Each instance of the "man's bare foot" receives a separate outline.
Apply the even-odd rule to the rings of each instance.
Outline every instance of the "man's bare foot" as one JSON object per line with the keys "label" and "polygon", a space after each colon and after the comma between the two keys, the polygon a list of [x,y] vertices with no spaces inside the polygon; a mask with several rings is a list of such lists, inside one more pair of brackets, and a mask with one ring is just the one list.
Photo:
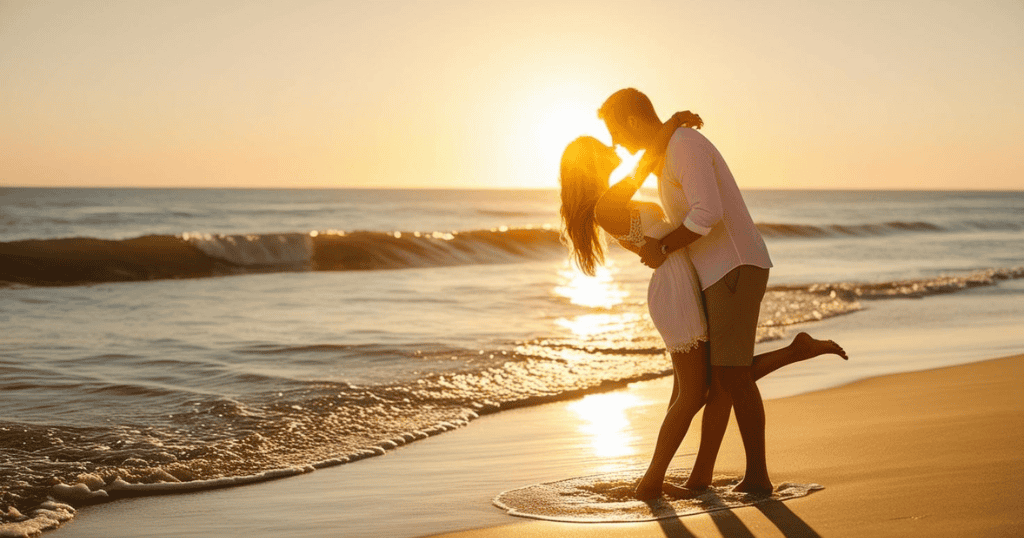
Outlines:
{"label": "man's bare foot", "polygon": [[770,481],[765,480],[763,481],[747,480],[745,477],[741,482],[734,487],[732,491],[742,493],[761,495],[769,495],[773,492],[774,488]]}
{"label": "man's bare foot", "polygon": [[693,488],[686,486],[677,486],[666,482],[663,486],[663,492],[670,497],[677,499],[690,499],[701,495],[707,490],[707,486],[699,488]]}
{"label": "man's bare foot", "polygon": [[793,346],[799,351],[801,355],[810,358],[826,354],[835,354],[846,360],[849,358],[843,348],[831,340],[819,340],[812,337],[805,332],[801,332],[793,339]]}
{"label": "man's bare foot", "polygon": [[644,501],[654,500],[662,495],[662,484],[646,481],[646,476],[639,481],[639,482],[634,490],[634,497],[639,500]]}

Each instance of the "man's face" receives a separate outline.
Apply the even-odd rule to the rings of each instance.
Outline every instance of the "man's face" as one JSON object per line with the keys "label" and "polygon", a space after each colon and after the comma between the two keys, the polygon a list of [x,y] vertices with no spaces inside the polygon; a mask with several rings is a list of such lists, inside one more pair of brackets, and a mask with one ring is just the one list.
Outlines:
{"label": "man's face", "polygon": [[640,142],[640,138],[633,128],[632,130],[629,125],[623,125],[611,117],[606,117],[605,122],[611,136],[613,145],[620,145],[627,149],[632,155],[644,148]]}

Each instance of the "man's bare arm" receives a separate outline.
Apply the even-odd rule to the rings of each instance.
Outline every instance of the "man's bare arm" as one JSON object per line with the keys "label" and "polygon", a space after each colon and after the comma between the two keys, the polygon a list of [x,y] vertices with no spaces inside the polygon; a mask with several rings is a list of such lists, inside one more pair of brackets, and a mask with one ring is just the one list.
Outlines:
{"label": "man's bare arm", "polygon": [[656,268],[663,263],[668,254],[685,247],[698,239],[702,236],[690,230],[684,226],[680,226],[660,240],[649,238],[646,244],[641,247],[639,254],[641,258],[641,262],[652,268]]}
{"label": "man's bare arm", "polygon": [[[654,252],[647,252],[652,245],[658,245],[658,239],[648,236],[644,236],[645,241],[644,245],[639,247],[629,243],[623,242],[617,242],[620,246],[635,253],[641,257],[641,261],[649,267],[654,268],[661,265],[664,261],[665,256],[661,254],[660,247],[655,247]],[[648,261],[645,261],[645,255],[646,257]]]}
{"label": "man's bare arm", "polygon": [[683,226],[680,226],[674,230],[660,240],[660,244],[664,247],[665,254],[684,248],[703,236]]}

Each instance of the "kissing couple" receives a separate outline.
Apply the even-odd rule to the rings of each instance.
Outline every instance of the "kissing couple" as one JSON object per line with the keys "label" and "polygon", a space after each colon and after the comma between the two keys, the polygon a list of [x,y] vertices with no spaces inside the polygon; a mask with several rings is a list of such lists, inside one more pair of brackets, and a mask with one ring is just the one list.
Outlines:
{"label": "kissing couple", "polygon": [[[699,115],[681,111],[662,123],[647,95],[631,87],[612,94],[597,111],[611,135],[613,145],[620,145],[630,152],[645,151],[633,174],[609,187],[610,174],[622,163],[614,149],[591,137],[580,137],[568,145],[561,159],[560,176],[562,235],[578,268],[591,276],[604,259],[603,229],[623,247],[638,254],[644,264],[654,269],[648,289],[648,311],[671,356],[674,373],[673,391],[649,467],[633,492],[639,500],[652,500],[664,494],[679,498],[695,497],[711,485],[715,462],[733,407],[745,450],[746,472],[733,491],[769,495],[774,489],[766,465],[764,404],[755,381],[781,367],[827,353],[847,358],[843,349],[832,341],[818,340],[801,331],[787,347],[753,356],[760,303],[765,293],[772,262],[727,164],[715,146],[698,131],[704,124]],[[688,479],[682,486],[665,482],[665,474],[694,417],[704,407],[699,451]],[[657,174],[660,204],[631,200],[650,173]]]}

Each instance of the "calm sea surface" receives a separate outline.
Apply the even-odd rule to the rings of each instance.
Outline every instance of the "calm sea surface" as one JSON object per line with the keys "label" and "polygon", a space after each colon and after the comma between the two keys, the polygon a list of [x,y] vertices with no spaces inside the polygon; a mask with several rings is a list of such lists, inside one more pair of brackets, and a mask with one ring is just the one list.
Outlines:
{"label": "calm sea surface", "polygon": [[[553,191],[6,189],[0,195],[0,523],[21,519],[9,507],[27,514],[49,495],[83,498],[102,488],[116,496],[156,487],[189,489],[356,460],[463,425],[480,414],[572,396],[666,373],[671,368],[645,310],[646,287],[650,272],[629,253],[613,247],[607,267],[595,279],[581,276],[569,266],[558,238],[557,194]],[[751,191],[744,194],[776,264],[761,315],[761,340],[785,339],[829,316],[867,316],[874,302],[963,296],[983,290],[995,298],[1024,297],[1024,194],[1020,192],[915,192]],[[837,382],[825,372],[804,384],[808,391]],[[87,484],[72,491],[51,488],[55,483]]]}

